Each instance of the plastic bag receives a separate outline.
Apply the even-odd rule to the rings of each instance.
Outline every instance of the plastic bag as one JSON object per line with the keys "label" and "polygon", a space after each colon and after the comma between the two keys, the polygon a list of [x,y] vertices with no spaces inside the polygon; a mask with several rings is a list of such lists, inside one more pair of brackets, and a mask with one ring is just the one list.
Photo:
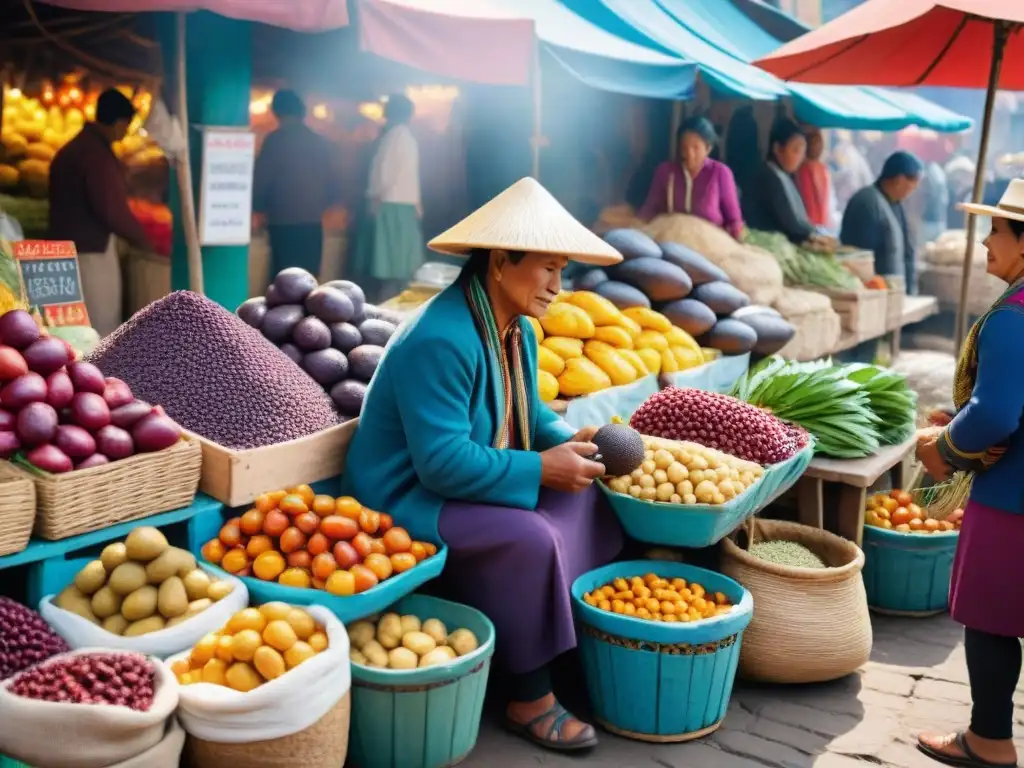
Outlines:
{"label": "plastic bag", "polygon": [[[37,701],[12,694],[8,690],[17,676],[5,682],[0,689],[0,752],[29,765],[50,768],[106,768],[136,757],[158,745],[165,736],[167,720],[172,717],[178,704],[179,687],[173,673],[158,660],[151,658],[156,678],[153,703],[147,712],[139,712],[123,707]],[[111,653],[107,648],[88,648],[54,656],[43,664],[90,653]]]}
{"label": "plastic bag", "polygon": [[[205,741],[221,743],[249,743],[280,738],[305,730],[320,721],[348,693],[351,683],[348,636],[345,627],[333,613],[320,606],[301,607],[325,627],[329,643],[328,648],[284,675],[246,693],[213,684],[197,683],[181,687],[178,716],[187,733]],[[188,658],[190,650],[166,660],[167,670],[176,660]]]}
{"label": "plastic bag", "polygon": [[123,637],[107,632],[101,627],[75,614],[57,607],[52,603],[53,595],[44,597],[39,604],[39,613],[73,649],[88,647],[101,647],[118,650],[132,651],[152,655],[162,659],[192,648],[204,635],[222,628],[234,614],[248,606],[249,602],[248,590],[243,582],[237,578],[205,571],[215,580],[219,578],[231,581],[234,587],[231,593],[200,614],[174,627],[136,637]]}

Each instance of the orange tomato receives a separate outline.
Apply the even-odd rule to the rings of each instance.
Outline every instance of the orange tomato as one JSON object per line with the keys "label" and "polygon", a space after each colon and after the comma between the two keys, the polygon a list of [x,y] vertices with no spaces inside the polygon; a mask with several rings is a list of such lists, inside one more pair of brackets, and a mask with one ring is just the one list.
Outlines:
{"label": "orange tomato", "polygon": [[379,513],[380,520],[379,531],[381,533],[385,533],[391,529],[394,525],[393,518],[388,513]]}
{"label": "orange tomato", "polygon": [[227,522],[221,529],[219,533],[219,537],[222,543],[228,548],[238,547],[241,542],[241,531],[237,523]]}
{"label": "orange tomato", "polygon": [[290,527],[281,534],[279,544],[281,552],[287,554],[304,547],[307,541],[307,537],[298,528]]}
{"label": "orange tomato", "polygon": [[337,498],[335,508],[336,514],[354,520],[358,520],[363,508],[361,504],[355,499],[349,496],[345,496]]}
{"label": "orange tomato", "polygon": [[909,511],[909,510],[904,507],[898,507],[891,515],[890,519],[894,527],[897,526],[908,524],[913,517]]}
{"label": "orange tomato", "polygon": [[398,574],[403,573],[416,566],[418,562],[415,556],[409,552],[393,553],[390,558],[394,572]]}
{"label": "orange tomato", "polygon": [[373,534],[377,532],[380,526],[380,513],[364,508],[359,517],[359,526],[364,533]]}
{"label": "orange tomato", "polygon": [[244,513],[241,517],[239,527],[242,533],[251,536],[262,533],[262,529],[264,518],[264,513],[254,508]]}
{"label": "orange tomato", "polygon": [[330,542],[324,534],[320,533],[314,533],[309,539],[307,543],[307,549],[313,557],[330,551]]}
{"label": "orange tomato", "polygon": [[914,502],[912,495],[905,491],[897,490],[892,493],[892,498],[894,498],[901,507],[907,507]]}
{"label": "orange tomato", "polygon": [[388,554],[392,554],[410,551],[412,543],[411,538],[405,529],[398,527],[389,529],[383,536],[383,541]]}
{"label": "orange tomato", "polygon": [[226,571],[233,574],[238,574],[249,566],[249,559],[244,549],[236,548],[228,551],[220,562],[220,566]]}
{"label": "orange tomato", "polygon": [[266,514],[263,525],[263,530],[266,535],[273,537],[279,537],[289,527],[290,523],[289,519],[285,514],[280,511],[275,509]]}
{"label": "orange tomato", "polygon": [[313,589],[321,590],[325,590],[326,586],[326,582],[320,579],[312,578],[311,581],[311,585]]}
{"label": "orange tomato", "polygon": [[933,533],[939,530],[939,521],[932,518],[923,520],[923,527],[926,532]]}
{"label": "orange tomato", "polygon": [[382,538],[371,537],[370,548],[371,554],[387,554],[386,548]]}
{"label": "orange tomato", "polygon": [[301,484],[287,489],[288,495],[296,495],[300,497],[306,505],[308,507],[312,505],[316,495],[313,489],[307,484]]}
{"label": "orange tomato", "polygon": [[923,510],[917,504],[911,503],[906,507],[912,516],[918,518],[923,518],[924,514]]}
{"label": "orange tomato", "polygon": [[278,501],[270,494],[265,493],[257,497],[254,502],[254,508],[259,511],[265,514],[270,511],[276,508]]}
{"label": "orange tomato", "polygon": [[311,507],[312,511],[316,513],[319,517],[325,517],[335,513],[335,499],[328,495],[321,494],[316,496],[313,500]]}
{"label": "orange tomato", "polygon": [[389,578],[393,572],[393,567],[390,559],[387,555],[374,553],[370,555],[365,559],[363,564],[372,571],[379,581],[383,581]]}
{"label": "orange tomato", "polygon": [[417,562],[424,560],[427,556],[426,550],[422,542],[412,542],[409,551],[415,558]]}
{"label": "orange tomato", "polygon": [[298,568],[309,569],[311,565],[312,557],[306,549],[299,549],[288,554],[287,561],[289,566]]}
{"label": "orange tomato", "polygon": [[353,546],[348,542],[342,541],[335,544],[333,550],[333,556],[339,569],[347,569],[357,564],[361,561],[361,556]]}
{"label": "orange tomato", "polygon": [[310,511],[297,516],[294,521],[294,525],[301,531],[308,536],[317,532],[321,522],[321,520],[315,512]]}
{"label": "orange tomato", "polygon": [[274,547],[273,542],[269,536],[261,534],[252,537],[249,541],[246,547],[246,552],[251,558],[255,558],[265,552],[273,550]]}
{"label": "orange tomato", "polygon": [[348,571],[340,570],[336,570],[330,575],[325,584],[324,589],[330,594],[337,596],[352,596],[356,591],[356,578],[354,574]]}
{"label": "orange tomato", "polygon": [[911,532],[910,524],[904,523],[894,526],[894,530],[901,532]]}
{"label": "orange tomato", "polygon": [[265,581],[275,581],[286,570],[286,564],[285,559],[278,551],[268,551],[259,555],[253,563],[253,572],[256,577]]}
{"label": "orange tomato", "polygon": [[331,553],[324,552],[313,558],[311,566],[314,578],[326,581],[337,569],[337,563]]}
{"label": "orange tomato", "polygon": [[954,523],[949,522],[948,520],[944,520],[939,522],[939,530],[943,532],[949,532],[954,530]]}
{"label": "orange tomato", "polygon": [[372,538],[367,534],[361,532],[352,539],[351,544],[354,549],[358,554],[361,560],[368,555],[372,553]]}
{"label": "orange tomato", "polygon": [[423,542],[423,544],[427,554],[427,557],[431,557],[437,554],[437,547],[435,544],[427,542]]}
{"label": "orange tomato", "polygon": [[362,593],[376,586],[379,582],[376,574],[365,565],[354,565],[348,570],[354,581],[354,593]]}
{"label": "orange tomato", "polygon": [[282,489],[267,493],[266,495],[270,498],[274,508],[277,508],[283,498],[288,495],[287,491]]}
{"label": "orange tomato", "polygon": [[908,524],[911,531],[919,531],[923,529],[924,525],[923,521],[919,518],[914,517],[910,520]]}
{"label": "orange tomato", "polygon": [[214,564],[219,564],[225,556],[227,550],[223,543],[218,539],[209,540],[201,549],[201,555],[205,561]]}
{"label": "orange tomato", "polygon": [[233,525],[237,527],[240,525],[241,519],[240,515],[229,519],[225,521],[225,525]]}
{"label": "orange tomato", "polygon": [[278,579],[278,583],[287,586],[302,588],[309,588],[311,585],[311,578],[308,572],[299,568],[289,568],[282,573]]}
{"label": "orange tomato", "polygon": [[328,538],[336,540],[352,540],[359,532],[359,526],[357,522],[351,519],[338,515],[332,515],[321,519],[319,526],[319,531]]}
{"label": "orange tomato", "polygon": [[290,494],[280,501],[279,507],[280,511],[292,517],[302,514],[308,511],[308,506],[302,497],[294,494]]}

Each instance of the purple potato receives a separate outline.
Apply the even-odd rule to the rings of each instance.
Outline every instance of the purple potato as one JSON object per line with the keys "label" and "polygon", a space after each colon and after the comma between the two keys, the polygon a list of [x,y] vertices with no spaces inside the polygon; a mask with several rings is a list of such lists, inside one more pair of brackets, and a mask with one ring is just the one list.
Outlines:
{"label": "purple potato", "polygon": [[317,279],[309,271],[296,267],[289,267],[278,273],[273,282],[279,296],[285,303],[292,304],[302,303],[311,292],[318,287]]}
{"label": "purple potato", "polygon": [[339,290],[349,298],[353,306],[353,314],[349,321],[354,321],[354,318],[361,316],[366,302],[365,294],[361,287],[352,281],[344,280],[334,280],[325,284],[324,286]]}
{"label": "purple potato", "polygon": [[247,324],[254,328],[259,329],[269,308],[267,299],[263,297],[256,297],[243,302],[236,311],[236,314]]}
{"label": "purple potato", "polygon": [[380,319],[371,319],[366,320],[358,327],[364,344],[374,345],[382,347],[386,345],[388,341],[396,330],[396,326],[390,322]]}
{"label": "purple potato", "polygon": [[332,386],[346,377],[349,370],[349,362],[344,353],[332,348],[329,348],[308,353],[304,356],[302,364],[304,369],[316,382],[326,389]]}
{"label": "purple potato", "polygon": [[365,344],[353,349],[349,356],[349,363],[352,377],[365,382],[370,381],[384,353],[384,349],[378,346]]}
{"label": "purple potato", "polygon": [[330,327],[332,346],[346,354],[363,343],[362,336],[358,328],[350,323],[334,323]]}
{"label": "purple potato", "polygon": [[350,321],[356,311],[352,301],[342,290],[325,285],[311,292],[304,302],[306,310],[327,324]]}
{"label": "purple potato", "polygon": [[310,352],[325,349],[331,345],[331,332],[325,323],[316,316],[308,316],[296,324],[292,332],[292,342],[305,352]]}
{"label": "purple potato", "polygon": [[367,389],[367,385],[363,382],[355,379],[347,379],[333,386],[330,392],[332,398],[341,413],[350,417],[354,417],[360,414]]}
{"label": "purple potato", "polygon": [[283,343],[280,348],[282,352],[294,362],[297,364],[301,364],[303,356],[303,352],[294,344],[290,342]]}
{"label": "purple potato", "polygon": [[277,344],[290,340],[293,329],[306,315],[302,306],[292,304],[287,304],[272,308],[267,312],[260,330],[267,339]]}

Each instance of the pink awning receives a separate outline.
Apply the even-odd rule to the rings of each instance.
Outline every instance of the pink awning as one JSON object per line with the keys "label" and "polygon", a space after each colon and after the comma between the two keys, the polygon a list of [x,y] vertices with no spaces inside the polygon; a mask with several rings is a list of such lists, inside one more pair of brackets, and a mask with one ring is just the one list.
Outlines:
{"label": "pink awning", "polygon": [[308,32],[320,32],[347,26],[349,22],[346,0],[43,0],[49,4],[74,10],[123,13],[154,12],[183,12],[204,10],[235,19],[253,21],[279,27]]}
{"label": "pink awning", "polygon": [[490,85],[525,85],[529,83],[535,44],[535,22],[524,13],[511,12],[509,4],[492,3],[488,0],[445,0],[444,4],[433,0],[358,0],[358,25],[361,48],[382,57],[441,76]]}

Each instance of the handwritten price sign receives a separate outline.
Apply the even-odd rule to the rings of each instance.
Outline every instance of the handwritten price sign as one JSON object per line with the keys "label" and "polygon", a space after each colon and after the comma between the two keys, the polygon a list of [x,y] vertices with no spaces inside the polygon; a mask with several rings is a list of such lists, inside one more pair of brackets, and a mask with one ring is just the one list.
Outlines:
{"label": "handwritten price sign", "polygon": [[29,304],[44,313],[49,323],[55,326],[90,325],[81,285],[81,279],[75,245],[71,242],[47,241],[22,241],[13,244],[13,254],[19,265],[23,284]]}

